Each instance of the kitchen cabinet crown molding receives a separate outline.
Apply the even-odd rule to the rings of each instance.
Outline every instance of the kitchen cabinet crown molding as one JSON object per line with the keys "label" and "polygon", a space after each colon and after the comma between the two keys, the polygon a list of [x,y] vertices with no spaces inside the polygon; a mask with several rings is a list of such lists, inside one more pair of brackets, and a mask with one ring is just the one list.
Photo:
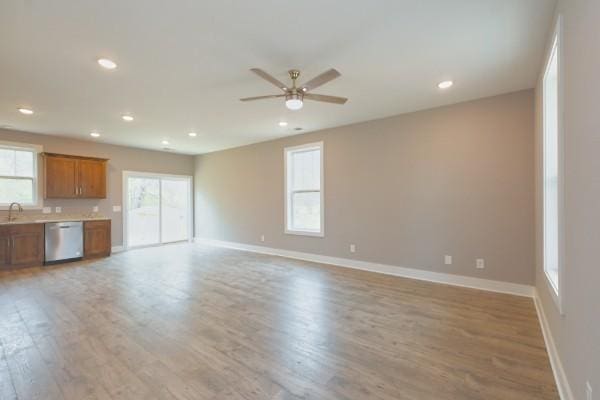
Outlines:
{"label": "kitchen cabinet crown molding", "polygon": [[42,151],[41,156],[46,157],[55,157],[68,158],[88,160],[103,161],[109,161],[109,159],[105,158],[93,157],[87,156],[73,155],[67,154],[53,153],[47,152],[43,152]]}

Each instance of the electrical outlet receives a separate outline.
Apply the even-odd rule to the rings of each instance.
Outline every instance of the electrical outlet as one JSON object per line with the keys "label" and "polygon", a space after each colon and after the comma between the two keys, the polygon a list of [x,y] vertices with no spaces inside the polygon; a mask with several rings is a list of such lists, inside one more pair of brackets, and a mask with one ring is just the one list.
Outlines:
{"label": "electrical outlet", "polygon": [[476,262],[476,268],[479,269],[484,269],[485,267],[485,263],[484,259],[477,259]]}
{"label": "electrical outlet", "polygon": [[50,207],[43,207],[42,212],[44,214],[50,214],[52,212],[52,208]]}
{"label": "electrical outlet", "polygon": [[451,265],[452,263],[452,256],[448,255],[445,255],[444,261],[446,265]]}
{"label": "electrical outlet", "polygon": [[265,235],[264,234],[260,236],[260,240],[261,242],[265,242]]}
{"label": "electrical outlet", "polygon": [[93,208],[93,212],[98,212],[99,211],[99,207],[98,206],[94,206]]}
{"label": "electrical outlet", "polygon": [[55,213],[62,213],[62,207],[57,206],[56,208],[55,206]]}
{"label": "electrical outlet", "polygon": [[121,206],[119,205],[114,205],[112,208],[113,212],[121,212]]}
{"label": "electrical outlet", "polygon": [[588,380],[586,383],[586,400],[593,400],[592,392],[592,388],[590,383]]}
{"label": "electrical outlet", "polygon": [[356,248],[355,244],[350,244],[350,251],[351,253],[355,253],[356,252]]}

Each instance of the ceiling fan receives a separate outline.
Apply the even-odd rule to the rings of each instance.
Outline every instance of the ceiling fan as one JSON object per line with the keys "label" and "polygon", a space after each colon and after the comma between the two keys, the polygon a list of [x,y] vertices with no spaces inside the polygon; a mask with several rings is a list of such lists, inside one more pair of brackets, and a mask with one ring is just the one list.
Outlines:
{"label": "ceiling fan", "polygon": [[292,81],[291,87],[281,82],[266,72],[258,68],[252,68],[251,71],[276,86],[284,92],[283,94],[269,95],[245,98],[239,99],[242,101],[249,101],[285,97],[285,103],[287,108],[291,110],[298,110],[302,108],[304,99],[339,104],[345,104],[348,99],[341,97],[308,93],[310,91],[342,75],[336,69],[330,69],[302,85],[298,87],[296,81],[300,75],[300,71],[296,70],[292,70],[288,71],[290,77]]}

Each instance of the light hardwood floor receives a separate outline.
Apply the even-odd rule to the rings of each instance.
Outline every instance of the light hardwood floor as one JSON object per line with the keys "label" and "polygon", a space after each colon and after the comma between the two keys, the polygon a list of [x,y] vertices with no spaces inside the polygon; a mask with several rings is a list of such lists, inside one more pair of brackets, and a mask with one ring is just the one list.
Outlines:
{"label": "light hardwood floor", "polygon": [[558,399],[557,393],[532,299],[435,284],[257,254],[186,244],[117,253],[108,259],[0,274],[0,399],[145,399],[221,399],[240,400],[293,399],[354,400],[441,399]]}

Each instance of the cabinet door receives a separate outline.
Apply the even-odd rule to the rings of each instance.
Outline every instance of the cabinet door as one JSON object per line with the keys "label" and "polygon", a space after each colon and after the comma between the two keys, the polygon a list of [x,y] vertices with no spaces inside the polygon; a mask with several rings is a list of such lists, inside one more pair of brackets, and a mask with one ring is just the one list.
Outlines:
{"label": "cabinet door", "polygon": [[0,226],[0,269],[4,269],[9,267],[10,263],[10,237],[8,229]]}
{"label": "cabinet door", "polygon": [[72,198],[77,197],[77,168],[78,160],[73,158],[50,156],[46,156],[44,161],[45,179],[45,198]]}
{"label": "cabinet door", "polygon": [[11,267],[25,267],[42,265],[44,258],[44,224],[27,224],[25,225],[16,225],[11,227],[10,232],[10,239],[11,243],[10,254],[10,259]]}
{"label": "cabinet door", "polygon": [[111,223],[110,219],[105,221],[88,221],[84,222],[84,258],[106,257],[110,255],[111,249]]}
{"label": "cabinet door", "polygon": [[79,196],[87,198],[106,198],[106,162],[99,160],[90,160],[80,159],[78,165],[79,171]]}

